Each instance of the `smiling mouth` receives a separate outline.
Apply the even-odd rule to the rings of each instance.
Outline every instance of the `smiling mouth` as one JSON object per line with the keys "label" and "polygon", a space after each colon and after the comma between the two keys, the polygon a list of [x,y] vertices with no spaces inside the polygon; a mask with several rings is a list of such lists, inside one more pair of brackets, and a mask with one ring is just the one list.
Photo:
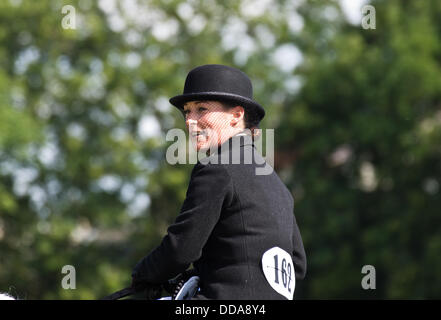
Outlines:
{"label": "smiling mouth", "polygon": [[206,137],[207,135],[208,134],[204,131],[200,131],[196,132],[192,132],[191,135],[193,137],[198,137],[200,136],[203,137],[201,136]]}

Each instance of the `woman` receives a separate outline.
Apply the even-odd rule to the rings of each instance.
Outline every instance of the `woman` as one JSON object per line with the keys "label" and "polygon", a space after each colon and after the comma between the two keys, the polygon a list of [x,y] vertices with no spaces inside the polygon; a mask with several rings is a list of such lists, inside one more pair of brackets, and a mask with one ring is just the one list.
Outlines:
{"label": "woman", "polygon": [[293,212],[293,197],[274,171],[266,175],[256,174],[256,168],[264,161],[253,145],[253,140],[258,124],[265,114],[264,110],[252,97],[252,83],[241,70],[221,65],[205,65],[193,69],[187,76],[183,94],[172,98],[170,102],[184,113],[189,133],[198,151],[210,151],[208,161],[199,161],[193,169],[185,200],[178,216],[159,246],[137,264],[132,273],[134,287],[141,282],[162,283],[185,271],[192,263],[200,279],[200,289],[194,299],[293,299],[295,279],[303,279],[306,272],[306,258],[299,230]]}

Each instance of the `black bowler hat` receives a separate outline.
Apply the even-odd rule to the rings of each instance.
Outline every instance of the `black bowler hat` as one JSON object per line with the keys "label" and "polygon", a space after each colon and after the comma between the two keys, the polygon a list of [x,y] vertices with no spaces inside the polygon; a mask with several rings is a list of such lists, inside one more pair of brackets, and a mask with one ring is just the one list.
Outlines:
{"label": "black bowler hat", "polygon": [[243,72],[235,68],[223,65],[211,64],[197,67],[191,70],[188,74],[185,83],[183,94],[174,97],[170,99],[170,103],[182,110],[185,103],[191,101],[210,100],[232,102],[242,106],[248,111],[254,112],[258,116],[260,121],[265,116],[265,112],[262,106],[253,100],[253,93],[252,84],[248,76]]}

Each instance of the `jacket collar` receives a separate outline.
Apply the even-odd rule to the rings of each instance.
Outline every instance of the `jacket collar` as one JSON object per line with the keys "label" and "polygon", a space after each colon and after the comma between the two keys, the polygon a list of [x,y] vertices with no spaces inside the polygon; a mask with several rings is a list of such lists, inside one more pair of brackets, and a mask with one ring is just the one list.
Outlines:
{"label": "jacket collar", "polygon": [[[224,158],[227,157],[232,161],[233,158],[237,159],[241,157],[243,158],[244,150],[242,147],[246,146],[250,146],[254,147],[253,139],[251,135],[241,132],[240,132],[235,135],[231,137],[223,143],[216,149],[214,149],[214,152],[208,155],[204,162],[208,160],[209,158],[220,157],[225,160]],[[249,150],[248,149],[248,153],[252,155],[254,148],[253,148]]]}
{"label": "jacket collar", "polygon": [[234,148],[245,146],[249,145],[254,146],[253,139],[251,138],[253,137],[248,134],[241,132],[231,137],[221,145],[218,148],[217,153],[221,153],[227,151],[227,150],[231,152]]}

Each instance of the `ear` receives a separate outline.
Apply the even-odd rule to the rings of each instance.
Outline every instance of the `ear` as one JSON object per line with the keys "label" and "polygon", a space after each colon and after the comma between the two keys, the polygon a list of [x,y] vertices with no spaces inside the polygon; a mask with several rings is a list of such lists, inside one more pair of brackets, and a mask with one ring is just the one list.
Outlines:
{"label": "ear", "polygon": [[243,107],[241,106],[236,106],[231,109],[230,110],[233,117],[231,121],[231,125],[234,126],[235,126],[239,123],[244,119],[244,114],[245,112]]}

